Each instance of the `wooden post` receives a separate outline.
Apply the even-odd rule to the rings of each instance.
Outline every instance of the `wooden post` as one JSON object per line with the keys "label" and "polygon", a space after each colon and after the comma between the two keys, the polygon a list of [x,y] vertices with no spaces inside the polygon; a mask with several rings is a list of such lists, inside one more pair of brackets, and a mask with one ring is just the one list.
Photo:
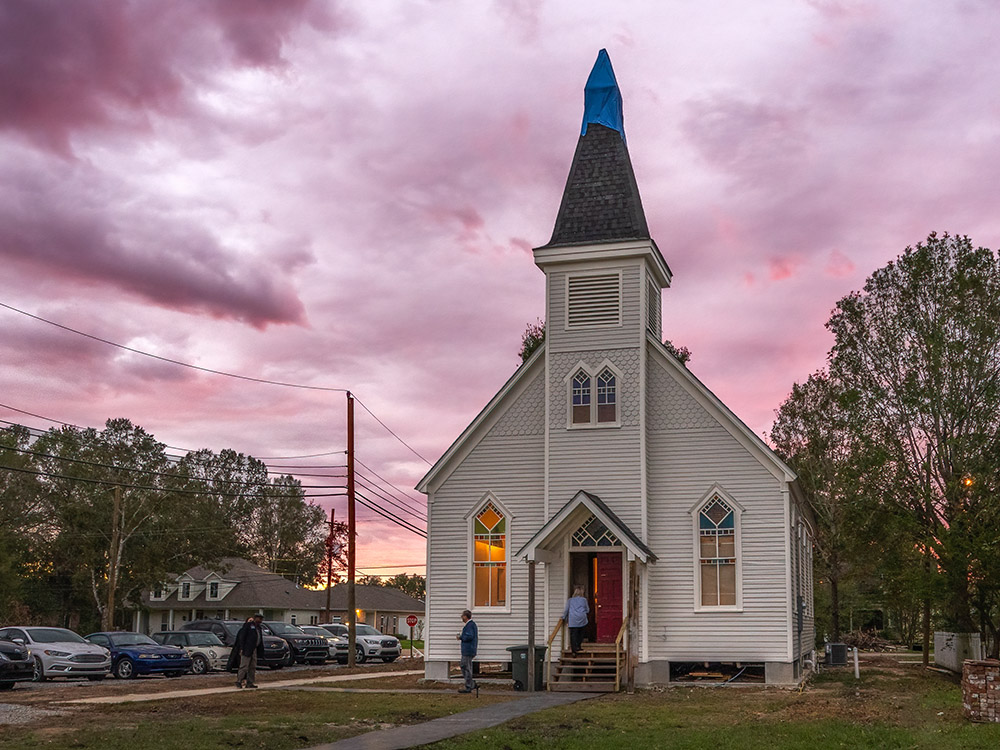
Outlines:
{"label": "wooden post", "polygon": [[113,630],[113,620],[115,608],[115,592],[117,583],[120,552],[119,548],[121,531],[120,517],[121,499],[121,487],[115,485],[110,546],[108,564],[108,587],[106,607],[102,623],[103,629],[107,631]]}
{"label": "wooden post", "polygon": [[638,647],[636,635],[637,631],[638,601],[638,580],[636,560],[629,560],[629,584],[627,640],[627,660],[626,669],[627,691],[630,694],[634,693],[635,683],[635,670],[638,654]]}
{"label": "wooden post", "polygon": [[354,450],[354,397],[348,390],[347,397],[347,491],[348,517],[348,545],[347,556],[348,570],[347,574],[348,642],[348,666],[353,668],[356,664],[356,592],[355,588],[356,538]]}
{"label": "wooden post", "polygon": [[525,688],[527,692],[535,692],[536,669],[535,658],[535,567],[537,563],[533,560],[528,560],[528,640],[528,662],[527,669],[528,684]]}

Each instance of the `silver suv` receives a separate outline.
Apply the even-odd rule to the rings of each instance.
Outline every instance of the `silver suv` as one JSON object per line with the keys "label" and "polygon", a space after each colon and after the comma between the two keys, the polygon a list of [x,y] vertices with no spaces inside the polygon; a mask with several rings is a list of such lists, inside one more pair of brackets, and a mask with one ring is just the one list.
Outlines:
{"label": "silver suv", "polygon": [[[400,643],[395,637],[383,634],[374,627],[358,623],[356,627],[356,663],[363,663],[369,659],[379,659],[387,663],[394,661],[400,656]],[[344,664],[348,663],[348,647],[347,640],[348,626],[341,623],[333,623],[320,626],[333,634],[343,636],[345,640],[343,644],[337,644],[337,663]]]}

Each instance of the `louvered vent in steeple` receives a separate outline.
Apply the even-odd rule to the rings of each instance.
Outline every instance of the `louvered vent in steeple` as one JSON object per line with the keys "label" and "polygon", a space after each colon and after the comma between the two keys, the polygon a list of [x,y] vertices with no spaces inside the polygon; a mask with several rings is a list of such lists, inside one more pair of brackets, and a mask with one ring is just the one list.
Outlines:
{"label": "louvered vent in steeple", "polygon": [[568,328],[621,325],[621,274],[617,272],[612,273],[572,276],[568,277],[567,308],[567,324]]}

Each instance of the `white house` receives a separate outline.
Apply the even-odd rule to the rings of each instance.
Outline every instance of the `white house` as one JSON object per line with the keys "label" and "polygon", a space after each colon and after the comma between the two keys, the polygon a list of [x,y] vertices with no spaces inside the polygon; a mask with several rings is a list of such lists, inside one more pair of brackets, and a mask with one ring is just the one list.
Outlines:
{"label": "white house", "polygon": [[[620,92],[603,49],[585,87],[585,118],[550,242],[533,250],[535,263],[546,276],[546,339],[417,485],[428,497],[426,677],[440,680],[459,657],[460,612],[469,607],[480,628],[479,660],[509,661],[507,647],[529,642],[529,620],[534,622],[533,642],[544,646],[557,628],[572,585],[584,584],[592,605],[588,641],[613,653],[616,641],[625,657],[616,659],[617,669],[636,684],[666,683],[697,663],[710,669],[756,665],[769,683],[789,684],[799,680],[814,642],[811,522],[793,472],[662,344],[661,291],[670,285],[671,271],[648,230],[625,140]],[[561,634],[553,640],[548,659],[559,660]]]}

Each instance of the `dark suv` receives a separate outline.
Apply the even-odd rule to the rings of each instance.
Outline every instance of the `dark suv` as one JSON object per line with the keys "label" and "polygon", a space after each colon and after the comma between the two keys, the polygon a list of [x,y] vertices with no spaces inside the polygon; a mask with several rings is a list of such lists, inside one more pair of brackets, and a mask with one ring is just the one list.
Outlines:
{"label": "dark suv", "polygon": [[[184,630],[203,631],[214,633],[227,647],[232,648],[235,644],[236,637],[244,622],[240,620],[218,620],[202,619],[186,623],[180,628]],[[261,665],[276,669],[292,664],[291,652],[285,640],[264,634],[263,641],[265,656]]]}
{"label": "dark suv", "polygon": [[13,688],[16,681],[26,681],[33,679],[33,661],[26,646],[6,640],[0,640],[0,690],[5,690]]}
{"label": "dark suv", "polygon": [[282,639],[289,645],[292,660],[299,663],[322,664],[329,658],[329,645],[325,639],[307,634],[295,625],[277,621],[264,621],[264,632]]}

